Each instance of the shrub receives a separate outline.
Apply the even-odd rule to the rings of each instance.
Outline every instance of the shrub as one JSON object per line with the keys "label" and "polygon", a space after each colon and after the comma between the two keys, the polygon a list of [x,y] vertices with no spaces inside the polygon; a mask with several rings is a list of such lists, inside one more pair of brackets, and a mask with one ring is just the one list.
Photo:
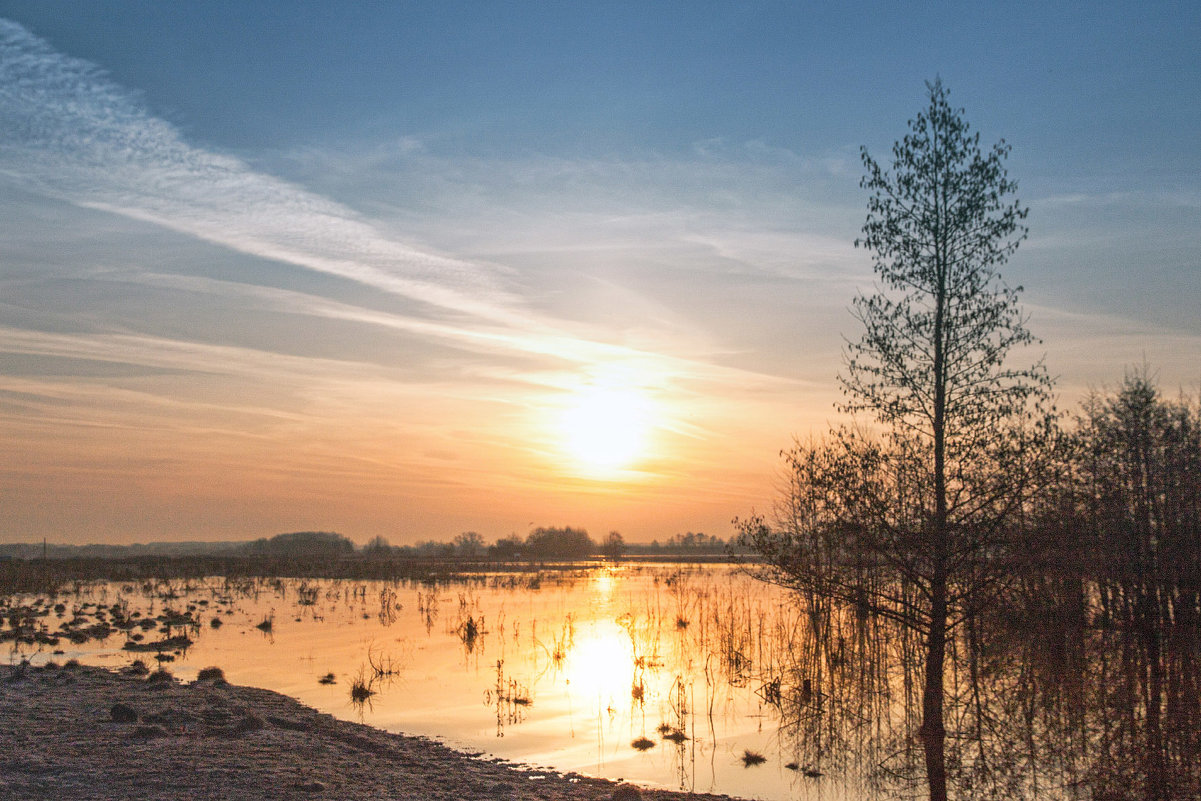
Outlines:
{"label": "shrub", "polygon": [[220,667],[212,666],[201,669],[198,674],[197,681],[225,682],[225,677],[223,671]]}

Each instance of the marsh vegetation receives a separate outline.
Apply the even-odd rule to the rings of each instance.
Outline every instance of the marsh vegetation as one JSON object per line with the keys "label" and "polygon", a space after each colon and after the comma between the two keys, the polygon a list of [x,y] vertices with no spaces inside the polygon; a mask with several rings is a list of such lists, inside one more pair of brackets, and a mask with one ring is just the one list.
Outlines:
{"label": "marsh vegetation", "polygon": [[[69,583],[53,595],[14,594],[0,601],[10,662],[38,664],[69,659],[112,667],[144,665],[148,653],[174,658],[162,680],[216,677],[206,669],[218,664],[227,681],[273,688],[334,714],[391,729],[439,736],[466,749],[568,769],[677,787],[767,798],[890,798],[923,793],[922,747],[913,737],[922,677],[922,640],[911,630],[847,604],[825,602],[759,582],[732,566],[651,565],[571,569],[516,574],[480,573],[437,582],[278,578]],[[1168,788],[1165,798],[1182,798],[1197,785],[1198,675],[1194,629],[1162,619],[1151,641],[1144,624],[1153,619],[1128,585],[1072,583],[1065,573],[1028,587],[1037,604],[988,610],[957,629],[948,649],[949,775],[953,791],[971,782],[973,797],[1083,799],[1102,791],[1145,787],[1152,765]],[[145,630],[162,651],[130,652],[123,644]],[[263,636],[255,625],[275,609],[272,637]],[[219,630],[201,624],[200,612],[227,620]],[[79,629],[95,635],[78,643],[63,633]],[[170,642],[166,632],[186,632],[188,642]],[[92,628],[102,616],[110,628]]]}

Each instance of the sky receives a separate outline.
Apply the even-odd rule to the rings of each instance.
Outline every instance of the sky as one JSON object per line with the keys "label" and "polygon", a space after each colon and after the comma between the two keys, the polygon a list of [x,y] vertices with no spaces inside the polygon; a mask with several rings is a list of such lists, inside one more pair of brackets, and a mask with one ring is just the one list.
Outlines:
{"label": "sky", "polygon": [[693,530],[729,537],[732,518],[769,509],[781,483],[780,450],[838,424],[844,341],[859,337],[850,301],[873,287],[871,254],[852,245],[866,217],[860,147],[882,162],[926,101],[926,82],[939,77],[986,147],[1003,138],[1013,148],[1006,165],[1029,212],[1029,238],[1002,268],[1042,343],[1016,360],[1045,360],[1064,408],[1146,367],[1169,396],[1201,386],[1201,11],[1194,3],[938,3],[612,2],[0,2],[0,542],[114,543],[255,538],[293,530],[336,530],[361,543],[380,535],[399,545],[476,530],[489,540],[541,526],[575,526],[640,542]]}

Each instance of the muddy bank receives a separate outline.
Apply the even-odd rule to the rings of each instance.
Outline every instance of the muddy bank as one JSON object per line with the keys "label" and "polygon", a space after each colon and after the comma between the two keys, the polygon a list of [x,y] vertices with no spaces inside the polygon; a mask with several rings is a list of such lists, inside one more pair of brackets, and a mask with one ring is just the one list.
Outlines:
{"label": "muddy bank", "polygon": [[183,685],[172,679],[77,666],[36,668],[0,666],[0,797],[8,799],[338,799],[566,799],[718,799],[726,796],[696,795],[644,789],[576,775],[533,770],[458,752],[429,739],[391,734],[363,725],[341,721],[273,692],[209,680]]}

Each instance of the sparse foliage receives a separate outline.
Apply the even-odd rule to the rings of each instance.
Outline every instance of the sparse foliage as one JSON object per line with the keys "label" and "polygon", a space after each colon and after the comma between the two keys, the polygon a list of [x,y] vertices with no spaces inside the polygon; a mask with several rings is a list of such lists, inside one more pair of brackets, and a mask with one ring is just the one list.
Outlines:
{"label": "sparse foliage", "polygon": [[395,551],[387,539],[381,535],[377,535],[370,540],[362,549],[363,554],[367,556],[377,558],[390,556]]}
{"label": "sparse foliage", "polygon": [[277,535],[269,539],[260,539],[247,544],[244,550],[249,553],[282,556],[317,556],[334,558],[352,555],[355,546],[348,538],[335,532],[305,531]]}
{"label": "sparse foliage", "polygon": [[476,532],[472,531],[468,531],[462,533],[455,537],[454,542],[455,550],[456,554],[462,557],[472,559],[479,557],[485,550],[485,542],[482,536]]}
{"label": "sparse foliage", "polygon": [[910,133],[894,145],[892,170],[885,170],[863,149],[863,187],[871,192],[861,246],[872,251],[878,284],[874,292],[854,299],[854,314],[863,326],[863,338],[848,344],[845,373],[839,379],[846,395],[843,411],[869,415],[863,426],[839,428],[823,441],[798,446],[786,454],[791,484],[773,527],[760,517],[741,523],[742,541],[767,558],[771,578],[815,598],[834,599],[888,617],[920,633],[926,649],[920,732],[931,799],[947,798],[944,711],[944,666],[948,634],[984,604],[1013,576],[1022,513],[1039,481],[1042,447],[1054,431],[1049,379],[1040,362],[1022,369],[1008,366],[1012,349],[1034,342],[1017,302],[1018,290],[1005,285],[996,270],[1024,239],[1026,210],[1011,196],[1016,188],[1002,166],[1009,147],[1002,142],[985,153],[959,111],[949,105],[946,89],[937,81],[929,86],[929,106],[909,123]]}
{"label": "sparse foliage", "polygon": [[500,538],[489,548],[489,555],[494,558],[504,560],[517,558],[521,553],[524,547],[524,543],[522,539],[514,533],[509,536]]}
{"label": "sparse foliage", "polygon": [[618,531],[611,531],[606,538],[602,547],[602,551],[607,558],[614,560],[620,559],[625,550],[625,543],[624,538]]}
{"label": "sparse foliage", "polygon": [[572,559],[585,557],[593,553],[596,546],[584,529],[540,527],[530,533],[525,542],[525,550],[528,555],[537,558],[561,558]]}

